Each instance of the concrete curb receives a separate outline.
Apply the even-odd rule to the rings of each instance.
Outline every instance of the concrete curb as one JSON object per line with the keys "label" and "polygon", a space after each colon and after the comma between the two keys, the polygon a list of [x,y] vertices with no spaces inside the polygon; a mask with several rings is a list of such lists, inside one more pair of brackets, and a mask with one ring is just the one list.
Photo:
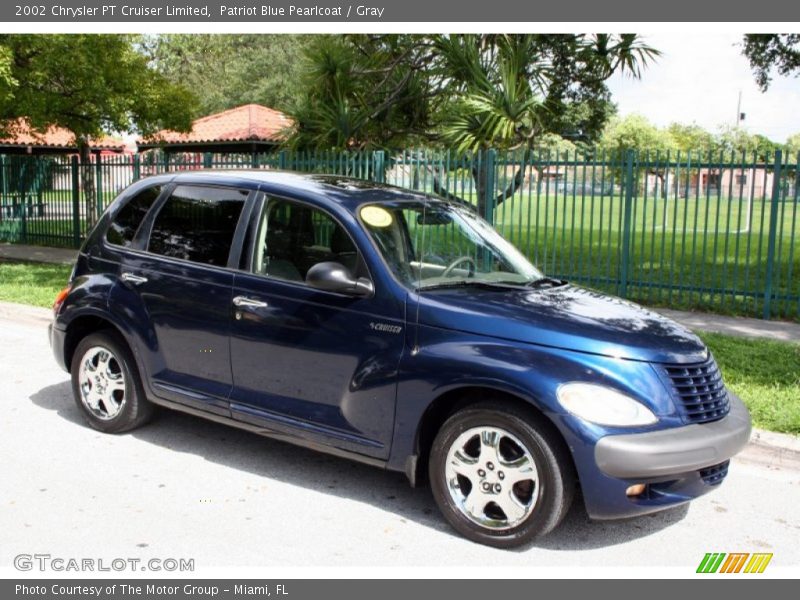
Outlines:
{"label": "concrete curb", "polygon": [[[800,436],[773,432],[760,429],[753,429],[750,441],[739,457],[748,462],[755,462],[777,466],[793,466],[800,470]],[[50,324],[52,317],[51,309],[0,301],[0,319],[6,319],[44,325]]]}
{"label": "concrete curb", "polygon": [[52,321],[53,315],[52,310],[48,308],[39,307],[9,302],[0,301],[0,318],[16,321],[20,321],[29,323],[34,322],[47,324]]}
{"label": "concrete curb", "polygon": [[742,453],[742,457],[746,460],[751,458],[758,459],[767,455],[771,458],[768,464],[773,466],[790,467],[800,470],[800,436],[793,435],[786,433],[778,433],[761,429],[754,429],[749,443]]}
{"label": "concrete curb", "polygon": [[756,463],[772,468],[788,469],[800,471],[800,436],[773,432],[754,428],[750,441],[738,458],[745,462]]}
{"label": "concrete curb", "polygon": [[761,446],[781,449],[789,453],[794,453],[800,455],[800,436],[793,435],[789,434],[779,433],[758,429],[754,429],[751,437],[750,444]]}

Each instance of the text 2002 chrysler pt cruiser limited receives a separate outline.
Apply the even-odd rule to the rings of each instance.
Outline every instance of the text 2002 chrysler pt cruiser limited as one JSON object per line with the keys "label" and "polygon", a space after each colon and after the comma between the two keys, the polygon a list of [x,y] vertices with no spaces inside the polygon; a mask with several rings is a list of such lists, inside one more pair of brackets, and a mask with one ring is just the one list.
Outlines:
{"label": "text 2002 chrysler pt cruiser limited", "polygon": [[427,477],[440,510],[455,529],[472,540],[502,548],[522,544],[553,529],[566,513],[579,484],[590,517],[601,519],[640,515],[686,502],[715,488],[726,476],[729,459],[748,442],[751,418],[739,399],[726,390],[715,362],[697,336],[671,321],[630,303],[546,277],[468,207],[398,188],[330,176],[238,171],[200,172],[155,176],[131,185],[113,202],[83,245],[69,285],[57,298],[50,340],[58,362],[71,373],[75,400],[90,424],[101,431],[120,432],[140,426],[161,405],[407,474],[413,484]]}

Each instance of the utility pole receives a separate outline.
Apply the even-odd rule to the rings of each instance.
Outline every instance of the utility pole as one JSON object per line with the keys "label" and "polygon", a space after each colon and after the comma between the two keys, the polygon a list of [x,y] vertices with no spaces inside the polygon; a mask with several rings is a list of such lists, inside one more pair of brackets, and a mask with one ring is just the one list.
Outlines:
{"label": "utility pole", "polygon": [[745,120],[745,113],[741,113],[742,94],[741,89],[738,94],[737,110],[736,115],[736,119],[734,125],[735,128],[738,128],[740,123]]}

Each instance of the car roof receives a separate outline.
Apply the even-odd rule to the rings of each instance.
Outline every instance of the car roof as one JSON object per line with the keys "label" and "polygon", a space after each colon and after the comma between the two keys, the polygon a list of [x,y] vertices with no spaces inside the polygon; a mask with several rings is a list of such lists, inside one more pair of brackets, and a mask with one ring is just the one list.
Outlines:
{"label": "car roof", "polygon": [[182,171],[153,177],[164,182],[183,183],[240,185],[250,188],[258,187],[267,193],[320,197],[339,202],[349,208],[353,208],[366,202],[398,202],[443,201],[420,192],[386,184],[349,177],[334,175],[302,173],[284,171],[249,169],[205,169],[203,170]]}

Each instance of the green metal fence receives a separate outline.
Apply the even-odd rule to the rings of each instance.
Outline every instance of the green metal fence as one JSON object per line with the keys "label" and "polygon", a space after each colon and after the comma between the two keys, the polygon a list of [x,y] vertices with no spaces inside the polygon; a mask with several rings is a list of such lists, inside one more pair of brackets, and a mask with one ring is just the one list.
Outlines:
{"label": "green metal fence", "polygon": [[703,309],[762,317],[800,320],[800,225],[798,221],[800,194],[799,157],[776,154],[770,157],[686,154],[499,152],[492,150],[471,154],[411,149],[394,155],[381,152],[336,152],[235,155],[190,154],[152,157],[101,157],[83,165],[74,158],[0,157],[0,240],[32,244],[77,247],[85,235],[88,222],[131,182],[154,173],[205,168],[281,169],[336,174],[389,183],[472,204],[544,272],[652,305]]}

